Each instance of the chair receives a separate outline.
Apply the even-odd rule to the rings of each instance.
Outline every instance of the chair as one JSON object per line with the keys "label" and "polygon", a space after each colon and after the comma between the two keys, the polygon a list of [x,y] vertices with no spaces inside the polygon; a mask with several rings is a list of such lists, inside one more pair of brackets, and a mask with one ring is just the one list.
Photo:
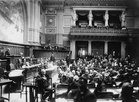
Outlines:
{"label": "chair", "polygon": [[0,102],[4,102],[4,99],[2,98],[0,98]]}
{"label": "chair", "polygon": [[4,77],[4,69],[2,68],[0,68],[0,79]]}

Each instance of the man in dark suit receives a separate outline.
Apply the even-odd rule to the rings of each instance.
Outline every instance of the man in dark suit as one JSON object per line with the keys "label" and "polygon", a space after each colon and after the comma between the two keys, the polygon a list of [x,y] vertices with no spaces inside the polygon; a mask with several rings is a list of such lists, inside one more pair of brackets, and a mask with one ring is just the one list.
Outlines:
{"label": "man in dark suit", "polygon": [[55,57],[53,53],[52,53],[50,57],[50,61],[55,62]]}
{"label": "man in dark suit", "polygon": [[6,51],[5,50],[5,54],[6,58],[8,56],[10,56],[10,49],[8,47]]}
{"label": "man in dark suit", "polygon": [[69,67],[70,61],[70,55],[68,53],[66,57],[66,62]]}

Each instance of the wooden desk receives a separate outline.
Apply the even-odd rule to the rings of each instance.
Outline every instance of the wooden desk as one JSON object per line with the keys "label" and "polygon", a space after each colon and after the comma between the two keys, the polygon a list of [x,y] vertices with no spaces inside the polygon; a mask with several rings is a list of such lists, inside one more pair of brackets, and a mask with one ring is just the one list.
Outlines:
{"label": "wooden desk", "polygon": [[26,92],[25,91],[26,97],[26,102],[28,102],[28,95],[27,88],[29,88],[29,94],[30,98],[29,96],[29,102],[35,102],[35,98],[37,98],[37,102],[38,102],[38,98],[36,97],[37,95],[37,88],[34,84],[30,83],[26,83],[22,85],[26,87],[25,88]]}
{"label": "wooden desk", "polygon": [[5,85],[12,83],[12,80],[2,79],[0,81],[0,94],[1,92],[0,97],[1,97],[9,101],[10,101],[10,93],[8,93],[8,98],[2,97],[2,86]]}
{"label": "wooden desk", "polygon": [[22,68],[24,71],[25,82],[26,82],[30,80],[31,80],[38,75],[38,68],[42,65],[40,64],[34,64],[36,65],[26,66],[23,68]]}

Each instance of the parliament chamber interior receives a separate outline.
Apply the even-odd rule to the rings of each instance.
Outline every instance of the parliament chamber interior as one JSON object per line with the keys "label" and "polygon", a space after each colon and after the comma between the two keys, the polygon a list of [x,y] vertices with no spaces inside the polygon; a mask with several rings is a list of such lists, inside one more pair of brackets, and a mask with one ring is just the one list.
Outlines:
{"label": "parliament chamber interior", "polygon": [[139,30],[139,0],[0,0],[0,102],[139,102]]}

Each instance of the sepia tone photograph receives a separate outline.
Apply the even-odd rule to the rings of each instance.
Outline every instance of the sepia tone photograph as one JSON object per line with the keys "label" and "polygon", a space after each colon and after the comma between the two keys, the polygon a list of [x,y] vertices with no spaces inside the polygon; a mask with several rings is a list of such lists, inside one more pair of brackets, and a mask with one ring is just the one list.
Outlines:
{"label": "sepia tone photograph", "polygon": [[0,102],[139,102],[139,0],[0,0]]}

